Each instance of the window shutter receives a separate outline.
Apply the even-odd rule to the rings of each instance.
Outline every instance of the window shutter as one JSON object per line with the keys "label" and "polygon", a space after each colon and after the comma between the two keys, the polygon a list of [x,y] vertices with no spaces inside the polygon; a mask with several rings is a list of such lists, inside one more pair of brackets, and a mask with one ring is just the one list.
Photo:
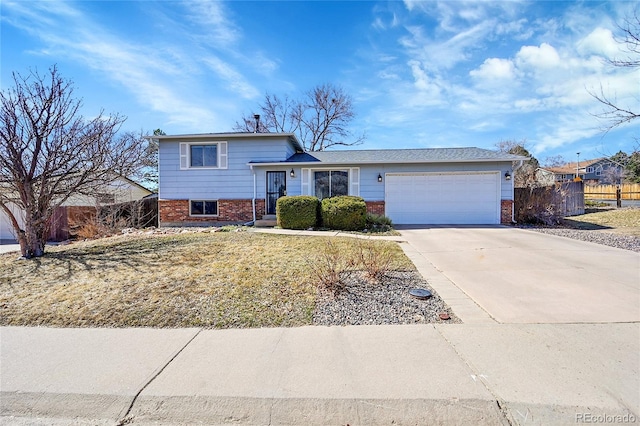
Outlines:
{"label": "window shutter", "polygon": [[351,168],[349,173],[350,183],[349,195],[356,196],[360,196],[359,187],[360,178],[359,173],[360,172],[359,168]]}
{"label": "window shutter", "polygon": [[228,167],[227,142],[220,142],[218,145],[219,164],[219,168],[222,169],[227,169]]}
{"label": "window shutter", "polygon": [[180,143],[180,169],[188,169],[188,144],[186,143]]}
{"label": "window shutter", "polygon": [[311,195],[310,188],[311,173],[311,169],[307,169],[303,168],[301,171],[302,195]]}

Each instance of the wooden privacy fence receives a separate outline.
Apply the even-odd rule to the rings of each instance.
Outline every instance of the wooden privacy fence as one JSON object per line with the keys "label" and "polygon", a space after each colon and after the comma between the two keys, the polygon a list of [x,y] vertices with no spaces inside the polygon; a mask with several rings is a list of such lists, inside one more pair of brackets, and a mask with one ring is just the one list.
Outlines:
{"label": "wooden privacy fence", "polygon": [[158,205],[156,197],[141,200],[97,207],[85,206],[63,206],[56,208],[49,223],[49,240],[60,241],[79,237],[84,238],[92,236],[88,234],[99,234],[105,231],[112,231],[127,227],[140,228],[158,226]]}
{"label": "wooden privacy fence", "polygon": [[[616,200],[616,192],[618,188],[618,185],[596,185],[594,186],[585,186],[584,191],[585,199],[598,200]],[[620,198],[624,200],[640,200],[640,184],[636,183],[632,184],[623,184],[619,186],[620,192]]]}
{"label": "wooden privacy fence", "polygon": [[545,187],[525,188],[514,188],[514,218],[517,223],[535,223],[556,224],[562,217],[575,215],[584,214],[584,186],[583,182],[569,182]]}

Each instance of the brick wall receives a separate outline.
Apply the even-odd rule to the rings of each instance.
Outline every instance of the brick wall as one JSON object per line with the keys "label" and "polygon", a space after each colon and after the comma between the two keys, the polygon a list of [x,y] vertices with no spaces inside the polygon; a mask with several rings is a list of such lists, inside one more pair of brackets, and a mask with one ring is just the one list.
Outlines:
{"label": "brick wall", "polygon": [[385,213],[385,202],[383,201],[365,201],[367,208],[367,213],[380,215],[384,215]]}
{"label": "brick wall", "polygon": [[[214,224],[220,222],[247,222],[253,220],[252,200],[248,199],[240,199],[236,200],[218,200],[218,217],[205,217],[189,216],[189,200],[159,200],[159,216],[161,225],[178,225],[182,223],[189,224],[210,223]],[[264,213],[265,209],[265,204],[264,200],[256,200],[257,217],[261,217]]]}
{"label": "brick wall", "polygon": [[513,221],[513,201],[511,200],[501,200],[501,224],[511,224]]}

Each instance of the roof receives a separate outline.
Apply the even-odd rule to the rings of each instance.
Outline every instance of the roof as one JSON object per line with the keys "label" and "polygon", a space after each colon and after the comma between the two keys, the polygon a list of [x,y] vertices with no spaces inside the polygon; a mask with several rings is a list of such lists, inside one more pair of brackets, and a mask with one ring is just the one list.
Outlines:
{"label": "roof", "polygon": [[155,139],[159,141],[166,140],[201,140],[214,139],[218,140],[223,139],[253,139],[276,138],[285,138],[289,140],[297,151],[303,151],[303,148],[294,133],[272,133],[266,132],[262,133],[246,132],[224,132],[222,133],[209,133],[193,134],[171,135],[153,135],[145,136],[145,139]]}
{"label": "roof", "polygon": [[[578,162],[572,162],[561,166],[555,167],[545,167],[543,168],[557,174],[575,174],[578,166]],[[584,173],[587,167],[606,159],[605,157],[589,160],[583,160],[579,162],[579,171]]]}
{"label": "roof", "polygon": [[131,185],[136,186],[141,189],[149,193],[149,194],[153,194],[153,191],[150,190],[141,184],[127,177],[123,176],[119,176],[115,179],[113,180],[121,179],[130,184]]}
{"label": "roof", "polygon": [[297,153],[282,162],[272,162],[268,163],[252,162],[248,164],[280,164],[284,163],[307,164],[321,163],[328,164],[366,164],[389,163],[428,163],[451,162],[480,162],[513,161],[527,160],[528,157],[516,155],[474,147],[464,148],[440,148],[406,149],[366,150],[346,150],[324,151]]}

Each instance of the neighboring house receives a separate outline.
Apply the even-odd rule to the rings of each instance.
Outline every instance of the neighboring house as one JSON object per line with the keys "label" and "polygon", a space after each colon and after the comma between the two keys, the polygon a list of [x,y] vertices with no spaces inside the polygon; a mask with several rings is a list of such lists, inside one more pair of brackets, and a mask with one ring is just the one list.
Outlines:
{"label": "neighboring house", "polygon": [[610,183],[618,183],[610,180],[616,180],[616,176],[622,176],[623,171],[623,167],[606,158],[600,158],[591,160],[585,160],[578,162],[569,163],[562,166],[545,168],[544,170],[551,172],[555,175],[556,182],[566,182],[574,180],[577,175],[587,184]]}
{"label": "neighboring house", "polygon": [[400,149],[378,150],[346,150],[306,152],[293,134],[266,133],[215,133],[208,134],[152,136],[159,141],[159,213],[161,226],[201,225],[229,222],[247,222],[275,214],[277,198],[286,195],[312,195],[321,198],[339,195],[354,195],[364,198],[369,212],[388,215],[396,224],[488,224],[511,223],[513,215],[512,161],[526,161],[526,157],[475,148]]}
{"label": "neighboring house", "polygon": [[551,171],[547,170],[543,168],[537,168],[535,176],[537,186],[549,186],[553,185],[557,182],[556,175]]}
{"label": "neighboring house", "polygon": [[[118,177],[102,191],[95,196],[73,195],[62,204],[62,206],[69,207],[93,207],[100,205],[120,203],[139,200],[152,194],[153,193],[136,182],[124,177]],[[0,243],[11,243],[15,242],[13,226],[4,211],[0,210]],[[24,216],[14,204],[9,206],[21,226],[24,222]]]}

